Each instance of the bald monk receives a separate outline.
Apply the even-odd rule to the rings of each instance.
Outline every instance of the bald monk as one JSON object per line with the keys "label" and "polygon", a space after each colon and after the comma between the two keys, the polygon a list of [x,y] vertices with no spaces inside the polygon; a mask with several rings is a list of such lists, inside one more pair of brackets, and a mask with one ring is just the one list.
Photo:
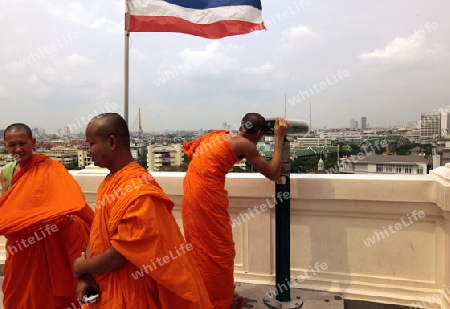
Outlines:
{"label": "bald monk", "polygon": [[36,142],[29,127],[21,122],[8,126],[4,132],[4,145],[16,162],[2,172],[8,188],[0,198],[0,235],[7,237],[6,248],[7,258],[4,266],[3,305],[5,309],[39,309],[46,308],[53,309],[80,308],[74,291],[77,284],[72,275],[72,264],[85,248],[88,240],[89,228],[93,219],[93,211],[86,203],[83,193],[77,183],[62,164],[44,155],[32,153]]}
{"label": "bald monk", "polygon": [[99,300],[85,307],[91,309],[212,309],[207,293],[197,268],[191,256],[192,246],[186,243],[172,214],[173,203],[150,174],[133,160],[130,150],[130,138],[127,124],[121,116],[115,113],[107,113],[95,117],[88,124],[86,130],[86,139],[89,143],[89,152],[95,165],[109,169],[109,173],[98,188],[94,221],[91,230],[89,246],[86,253],[76,260],[73,267],[74,276],[81,279],[77,289],[77,294],[80,299],[88,290],[96,290],[99,295]]}
{"label": "bald monk", "polygon": [[248,113],[243,117],[239,131],[235,134],[221,130],[209,133],[191,142],[184,143],[183,147],[184,151],[191,160],[184,181],[184,193],[182,201],[182,217],[186,241],[193,244],[193,255],[203,277],[213,308],[222,309],[239,308],[243,306],[241,298],[234,301],[234,280],[233,276],[235,251],[228,210],[229,206],[227,192],[224,188],[226,175],[234,165],[245,157],[255,169],[271,180],[277,180],[280,175],[282,160],[282,146],[288,123],[284,118],[276,118],[275,131],[275,146],[273,158],[270,162],[260,155],[256,147],[257,142],[263,137],[266,125],[265,118],[256,113]]}

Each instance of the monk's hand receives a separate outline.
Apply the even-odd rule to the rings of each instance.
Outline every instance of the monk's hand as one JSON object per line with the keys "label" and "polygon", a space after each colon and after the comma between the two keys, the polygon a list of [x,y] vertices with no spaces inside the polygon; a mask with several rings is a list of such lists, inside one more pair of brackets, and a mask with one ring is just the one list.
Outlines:
{"label": "monk's hand", "polygon": [[92,275],[88,274],[83,274],[80,278],[77,284],[76,291],[76,296],[79,301],[81,301],[83,297],[86,293],[86,290],[90,289],[94,290],[98,292],[99,288]]}
{"label": "monk's hand", "polygon": [[277,117],[275,120],[274,135],[277,137],[284,137],[286,134],[287,130],[289,126],[289,122],[284,118],[280,117]]}
{"label": "monk's hand", "polygon": [[82,252],[81,256],[74,261],[73,268],[73,274],[75,278],[80,279],[84,272],[83,271],[83,267],[86,262],[86,257],[85,252]]}

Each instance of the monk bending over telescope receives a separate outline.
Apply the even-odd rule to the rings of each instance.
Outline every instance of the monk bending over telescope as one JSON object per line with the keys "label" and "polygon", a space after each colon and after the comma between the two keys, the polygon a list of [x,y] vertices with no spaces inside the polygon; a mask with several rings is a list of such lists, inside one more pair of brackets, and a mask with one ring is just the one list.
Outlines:
{"label": "monk bending over telescope", "polygon": [[225,188],[225,177],[234,164],[245,158],[252,166],[266,177],[274,181],[279,178],[282,164],[282,152],[283,140],[289,126],[288,120],[280,117],[276,118],[273,131],[275,142],[274,154],[270,162],[261,156],[256,146],[267,130],[265,118],[257,113],[248,113],[242,118],[240,130],[236,133],[220,130],[209,133],[191,142],[184,143],[183,149],[191,161],[184,179],[184,193],[182,201],[182,215],[185,237],[187,242],[193,245],[193,255],[202,275],[209,297],[214,309],[222,309],[239,308],[243,306],[242,299],[234,300],[234,265],[235,251],[230,221],[228,196]]}

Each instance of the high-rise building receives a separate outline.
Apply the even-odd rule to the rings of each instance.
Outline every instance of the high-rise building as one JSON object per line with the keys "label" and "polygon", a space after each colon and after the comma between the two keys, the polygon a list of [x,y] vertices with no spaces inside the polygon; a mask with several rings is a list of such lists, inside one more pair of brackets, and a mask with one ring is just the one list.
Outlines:
{"label": "high-rise building", "polygon": [[441,115],[439,114],[429,114],[421,113],[420,127],[421,129],[421,138],[436,138],[441,136]]}
{"label": "high-rise building", "polygon": [[439,136],[446,138],[450,137],[450,114],[446,112],[441,112],[441,122],[440,131],[441,135]]}
{"label": "high-rise building", "polygon": [[38,137],[39,135],[39,129],[37,128],[32,128],[32,136],[34,137]]}
{"label": "high-rise building", "polygon": [[366,128],[367,130],[367,119],[366,117],[362,117],[361,120],[361,129],[365,130]]}

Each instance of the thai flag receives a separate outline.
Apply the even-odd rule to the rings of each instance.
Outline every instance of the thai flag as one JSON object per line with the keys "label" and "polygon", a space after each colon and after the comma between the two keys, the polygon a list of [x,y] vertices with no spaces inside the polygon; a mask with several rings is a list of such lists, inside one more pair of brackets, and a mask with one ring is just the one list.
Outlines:
{"label": "thai flag", "polygon": [[261,12],[261,0],[128,0],[128,13],[126,17],[126,29],[132,32],[178,32],[213,39],[249,33],[257,30],[261,30],[265,29]]}

